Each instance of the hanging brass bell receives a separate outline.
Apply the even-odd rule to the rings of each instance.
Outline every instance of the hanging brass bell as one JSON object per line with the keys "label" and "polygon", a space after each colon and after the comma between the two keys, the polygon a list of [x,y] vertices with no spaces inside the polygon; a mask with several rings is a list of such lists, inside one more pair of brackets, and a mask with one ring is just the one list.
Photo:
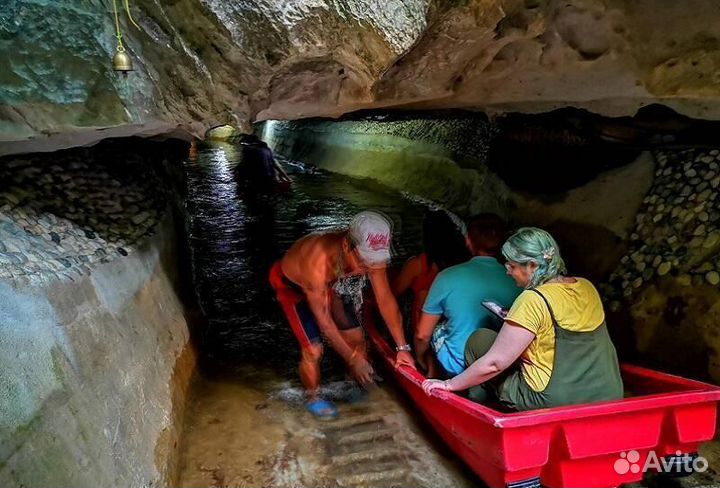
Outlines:
{"label": "hanging brass bell", "polygon": [[113,69],[124,74],[128,72],[133,70],[132,60],[122,46],[118,46],[117,51],[113,58]]}

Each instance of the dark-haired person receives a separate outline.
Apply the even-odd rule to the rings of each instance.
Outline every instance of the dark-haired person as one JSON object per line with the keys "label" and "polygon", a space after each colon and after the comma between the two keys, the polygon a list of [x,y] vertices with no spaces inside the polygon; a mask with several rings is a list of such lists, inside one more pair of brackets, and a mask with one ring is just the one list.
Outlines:
{"label": "dark-haired person", "polygon": [[471,256],[467,243],[467,233],[464,223],[456,216],[444,210],[429,210],[425,215],[423,223],[423,246],[424,252],[409,259],[393,282],[392,288],[396,297],[400,297],[411,290],[413,298],[411,316],[412,329],[416,329],[424,301],[435,278],[440,271],[448,267],[467,261]]}
{"label": "dark-haired person", "polygon": [[[480,214],[472,219],[468,227],[468,240],[473,256],[469,261],[448,268],[438,274],[424,303],[415,338],[416,355],[419,365],[424,368],[431,362],[433,351],[447,376],[454,376],[465,370],[465,346],[471,335],[480,328],[499,330],[500,322],[491,312],[480,304],[488,299],[508,308],[521,291],[507,274],[504,266],[496,259],[506,234],[506,224],[501,218],[493,214]],[[437,326],[443,316],[447,321]]]}
{"label": "dark-haired person", "polygon": [[289,176],[275,159],[271,150],[267,144],[254,135],[246,135],[242,140],[241,144],[243,148],[243,159],[238,165],[235,170],[238,177],[250,188],[256,188],[278,190],[285,190],[290,188],[292,180]]}
{"label": "dark-haired person", "polygon": [[520,411],[540,408],[619,399],[623,397],[623,386],[616,352],[608,333],[602,303],[595,287],[585,278],[565,276],[566,270],[558,245],[549,233],[539,228],[521,228],[502,247],[508,273],[524,290],[513,304],[499,333],[480,329],[470,338],[466,347],[467,371],[447,381],[426,380],[422,387],[428,394],[436,389],[454,391],[470,389],[470,398],[479,402],[495,398],[505,406]]}

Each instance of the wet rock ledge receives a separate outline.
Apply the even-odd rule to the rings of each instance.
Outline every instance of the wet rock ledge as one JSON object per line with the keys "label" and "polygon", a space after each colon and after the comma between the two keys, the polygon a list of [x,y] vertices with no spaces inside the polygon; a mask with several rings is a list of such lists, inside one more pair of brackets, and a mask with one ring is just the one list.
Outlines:
{"label": "wet rock ledge", "polygon": [[196,365],[187,317],[190,307],[181,277],[181,228],[173,223],[163,188],[162,162],[178,155],[164,144],[140,143],[124,140],[47,155],[33,155],[0,160],[0,383],[0,486],[173,486],[176,471],[177,449],[187,390]]}

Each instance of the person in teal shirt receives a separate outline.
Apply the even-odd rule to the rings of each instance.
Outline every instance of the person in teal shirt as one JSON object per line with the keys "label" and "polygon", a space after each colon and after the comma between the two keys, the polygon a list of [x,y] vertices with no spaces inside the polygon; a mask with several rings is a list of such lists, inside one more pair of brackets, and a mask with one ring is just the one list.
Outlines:
{"label": "person in teal shirt", "polygon": [[445,269],[435,278],[423,307],[415,339],[415,346],[419,365],[426,370],[428,377],[437,376],[439,372],[434,370],[431,349],[435,352],[438,361],[448,376],[455,376],[465,370],[465,345],[472,333],[481,328],[489,328],[497,331],[502,324],[501,320],[482,305],[482,301],[493,301],[505,308],[509,308],[522,290],[516,284],[496,257],[506,236],[506,226],[501,218],[493,214],[481,214],[473,218],[468,228],[468,243],[474,257],[464,263]]}

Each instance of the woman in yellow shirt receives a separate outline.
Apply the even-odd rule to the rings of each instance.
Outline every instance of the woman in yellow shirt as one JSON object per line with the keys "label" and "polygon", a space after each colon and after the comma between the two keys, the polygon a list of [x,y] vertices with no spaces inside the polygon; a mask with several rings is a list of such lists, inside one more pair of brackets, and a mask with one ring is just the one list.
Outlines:
{"label": "woman in yellow shirt", "polygon": [[469,397],[478,402],[496,399],[509,408],[524,410],[623,398],[623,389],[616,352],[607,331],[602,303],[595,287],[585,278],[565,276],[565,265],[560,255],[558,245],[549,233],[539,228],[522,228],[506,241],[502,249],[508,273],[524,290],[513,304],[499,333],[486,329],[477,330],[470,338],[464,351],[468,367],[463,373],[447,381],[425,380],[423,387],[427,394],[436,389],[455,391],[470,389]]}

